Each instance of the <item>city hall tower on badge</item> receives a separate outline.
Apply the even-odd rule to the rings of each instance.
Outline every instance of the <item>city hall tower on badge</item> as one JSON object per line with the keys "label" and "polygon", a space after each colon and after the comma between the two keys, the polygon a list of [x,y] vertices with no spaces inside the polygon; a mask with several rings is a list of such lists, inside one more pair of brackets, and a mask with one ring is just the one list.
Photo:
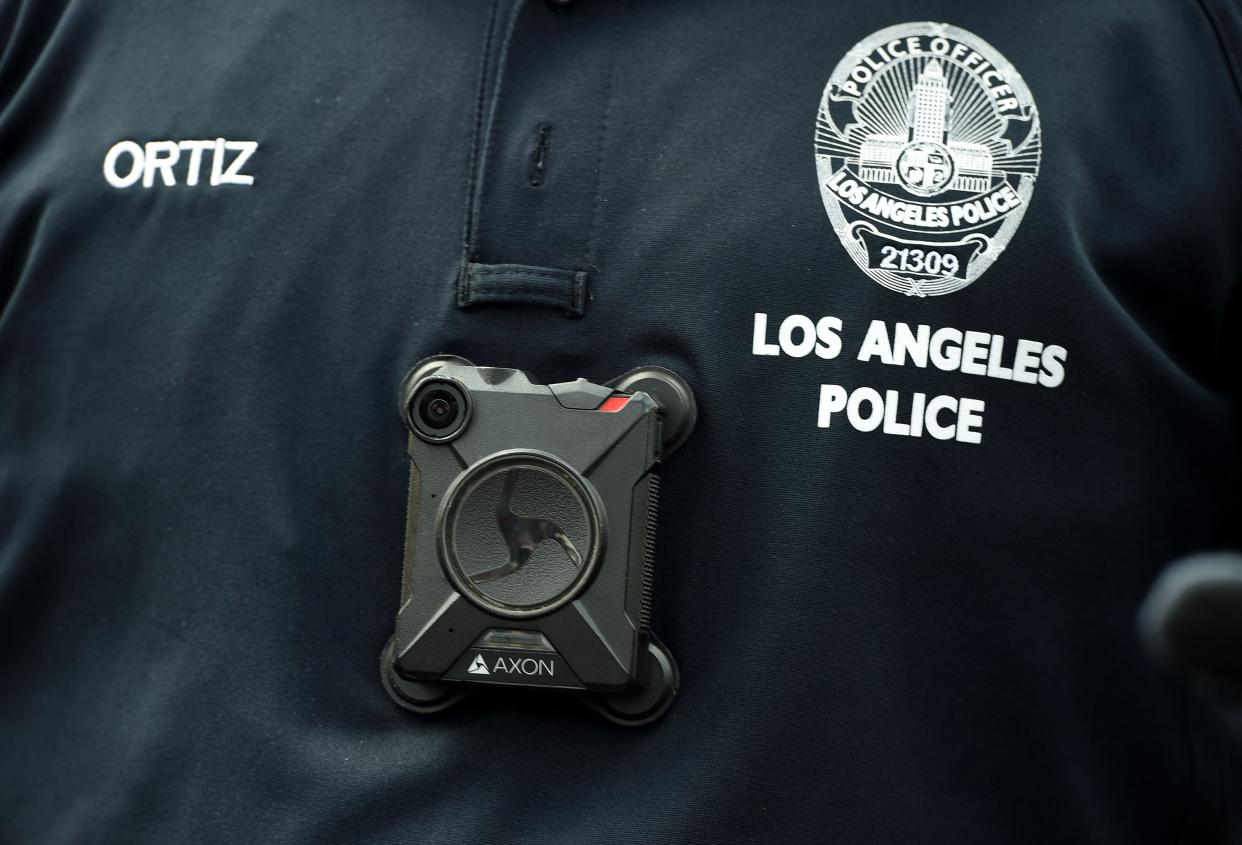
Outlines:
{"label": "city hall tower on badge", "polygon": [[979,193],[989,189],[992,175],[992,154],[985,145],[955,142],[948,133],[951,98],[941,62],[933,59],[927,62],[909,98],[907,131],[904,135],[874,134],[867,136],[862,144],[859,158],[860,174],[867,183],[898,184],[916,195],[930,196],[949,190]]}

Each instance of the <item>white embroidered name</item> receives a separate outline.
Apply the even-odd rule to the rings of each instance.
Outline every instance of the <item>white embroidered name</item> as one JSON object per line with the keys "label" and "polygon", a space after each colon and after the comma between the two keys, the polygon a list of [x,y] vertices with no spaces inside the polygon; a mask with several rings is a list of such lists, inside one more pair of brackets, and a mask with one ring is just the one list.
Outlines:
{"label": "white embroidered name", "polygon": [[178,172],[182,173],[186,187],[199,185],[205,158],[210,160],[207,182],[210,186],[229,185],[253,185],[255,177],[242,171],[259,145],[253,141],[232,141],[217,137],[213,140],[149,141],[142,145],[130,140],[119,141],[108,150],[103,163],[103,176],[112,187],[120,189],[131,187],[140,181],[145,189],[156,185],[157,174],[162,185],[170,187],[178,184]]}

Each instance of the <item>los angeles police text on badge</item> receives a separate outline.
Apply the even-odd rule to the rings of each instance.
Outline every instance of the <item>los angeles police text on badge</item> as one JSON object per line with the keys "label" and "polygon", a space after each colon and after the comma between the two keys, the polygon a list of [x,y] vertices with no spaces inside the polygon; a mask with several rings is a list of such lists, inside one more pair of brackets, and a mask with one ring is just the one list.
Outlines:
{"label": "los angeles police text on badge", "polygon": [[[1064,346],[1020,338],[1014,342],[998,334],[953,328],[872,320],[856,354],[857,361],[936,369],[1051,388],[1059,387],[1064,381],[1067,352]],[[854,430],[980,444],[986,404],[982,399],[944,395],[930,396],[918,391],[906,398],[894,390],[881,391],[865,386],[849,391],[839,384],[821,384],[818,407],[818,427],[827,428],[842,415]],[[762,356],[816,357],[830,361],[843,353],[843,320],[832,315],[815,319],[799,314],[785,316],[772,336],[767,313],[754,314],[752,354]]]}

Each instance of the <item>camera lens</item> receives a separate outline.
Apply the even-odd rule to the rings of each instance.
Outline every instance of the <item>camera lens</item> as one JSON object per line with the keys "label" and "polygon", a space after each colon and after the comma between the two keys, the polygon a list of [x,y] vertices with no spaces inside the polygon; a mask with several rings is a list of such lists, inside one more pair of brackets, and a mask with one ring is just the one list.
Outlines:
{"label": "camera lens", "polygon": [[407,419],[413,432],[425,440],[440,442],[454,438],[464,430],[469,417],[469,405],[466,395],[458,385],[446,379],[428,379],[418,387],[409,403],[410,412]]}
{"label": "camera lens", "polygon": [[447,390],[437,389],[428,392],[419,405],[421,420],[427,427],[435,429],[443,429],[452,423],[458,404],[455,398]]}

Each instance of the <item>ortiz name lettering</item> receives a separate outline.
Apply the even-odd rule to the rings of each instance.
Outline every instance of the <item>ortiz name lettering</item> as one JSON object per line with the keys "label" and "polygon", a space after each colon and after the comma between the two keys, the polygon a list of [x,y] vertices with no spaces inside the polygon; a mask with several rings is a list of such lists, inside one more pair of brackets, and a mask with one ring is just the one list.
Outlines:
{"label": "ortiz name lettering", "polygon": [[259,145],[253,141],[232,141],[217,137],[213,140],[154,140],[141,145],[131,140],[119,141],[108,150],[103,163],[103,176],[113,188],[124,189],[141,182],[144,188],[155,186],[157,176],[164,187],[176,186],[178,171],[184,176],[184,185],[193,187],[199,184],[204,161],[209,159],[208,185],[215,186],[231,184],[248,186],[254,184],[254,176],[241,172]]}

